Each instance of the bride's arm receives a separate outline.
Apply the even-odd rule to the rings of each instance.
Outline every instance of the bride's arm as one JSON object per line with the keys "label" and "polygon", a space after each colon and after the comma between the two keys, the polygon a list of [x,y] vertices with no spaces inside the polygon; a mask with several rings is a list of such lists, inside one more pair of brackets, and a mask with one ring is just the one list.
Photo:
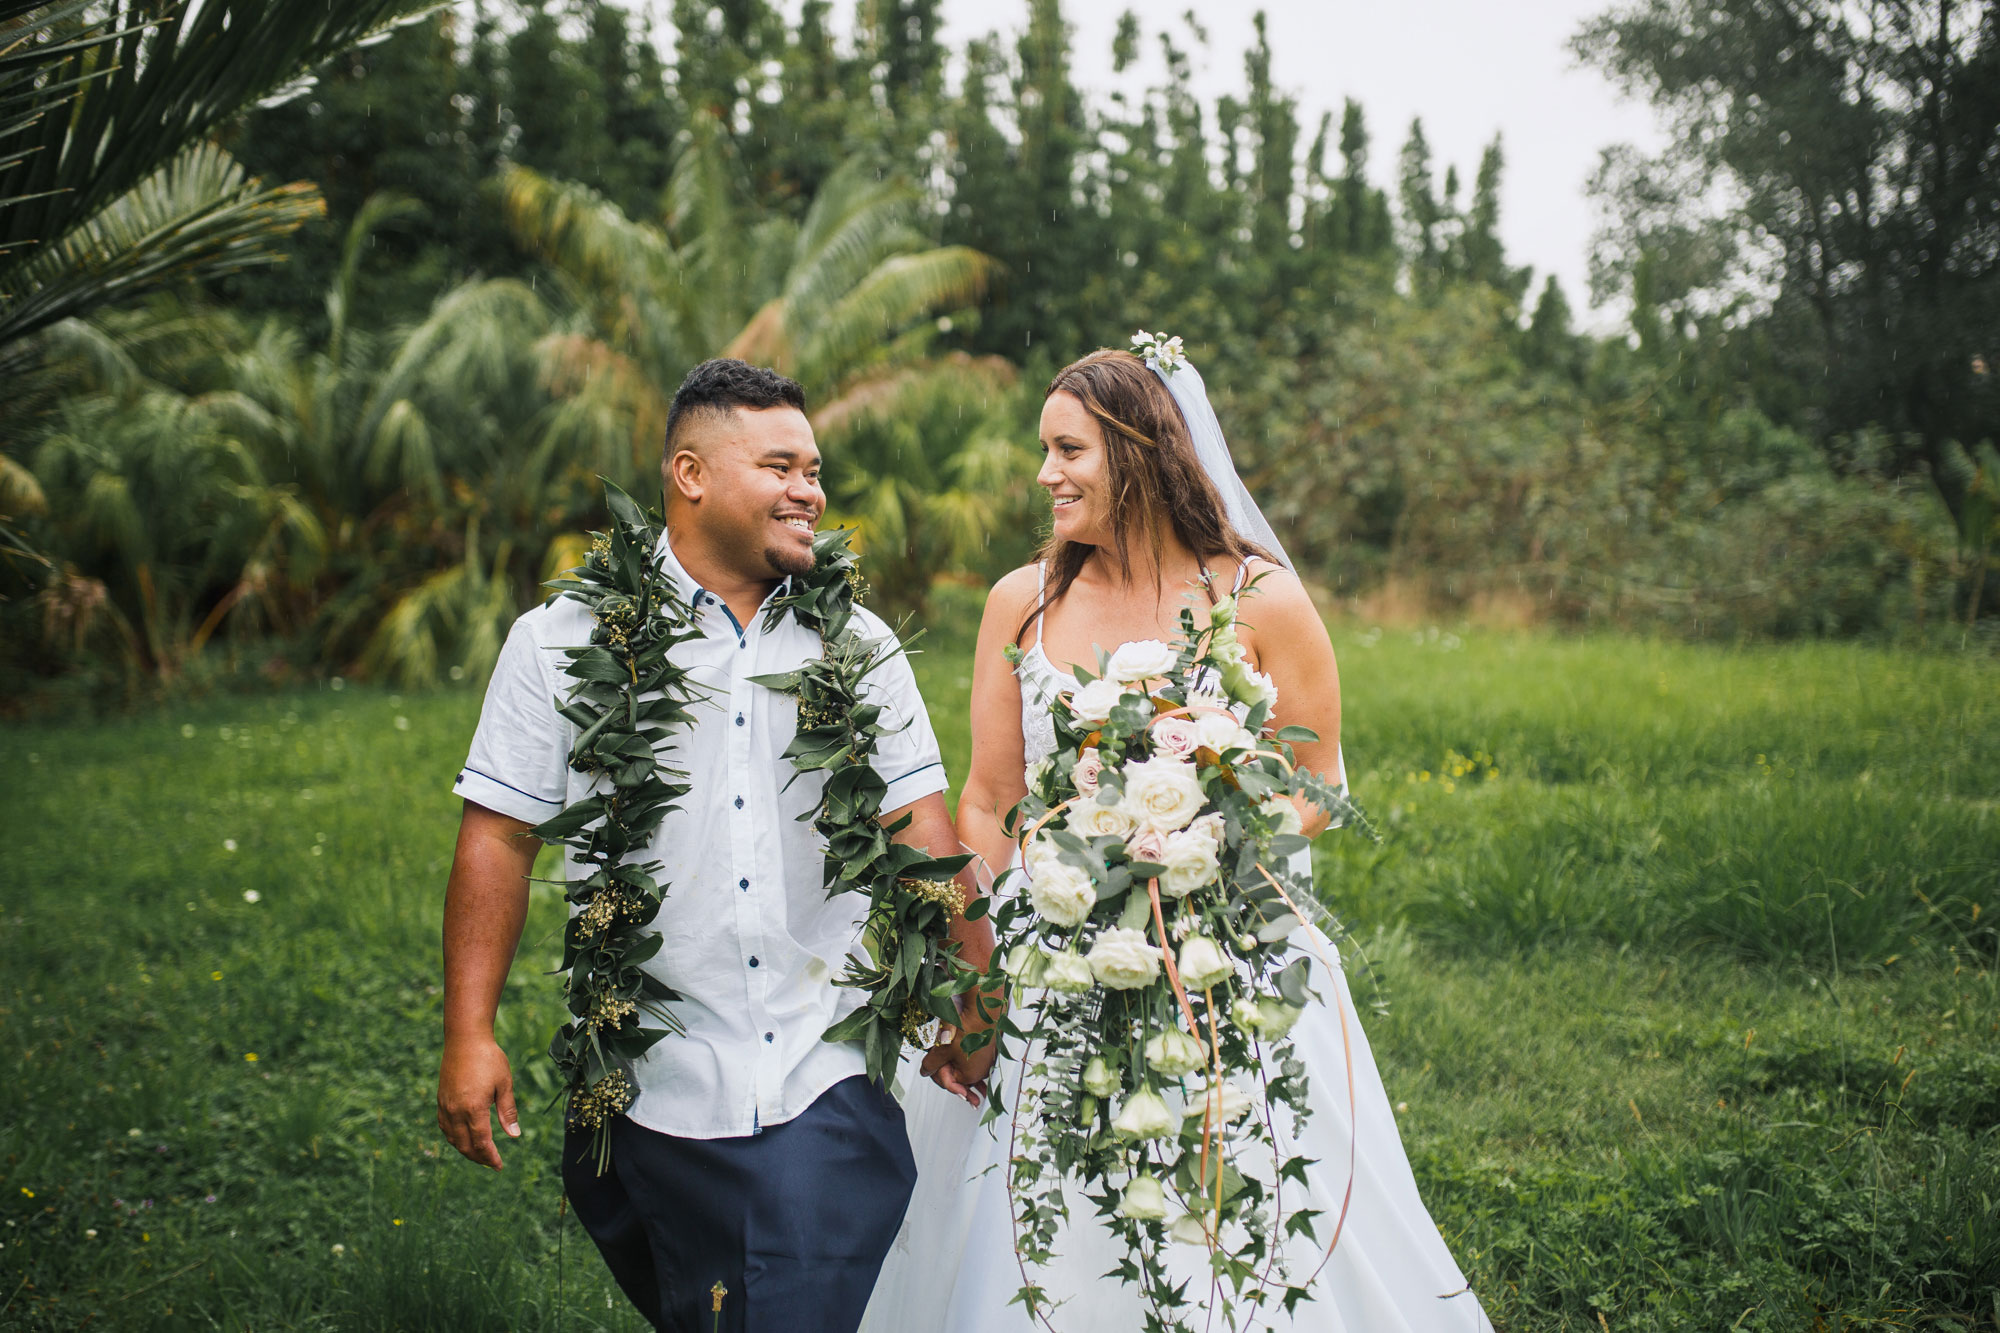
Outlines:
{"label": "bride's arm", "polygon": [[1029,566],[1006,575],[989,593],[976,648],[971,705],[971,761],[958,806],[957,824],[960,841],[985,861],[996,877],[1008,867],[1013,845],[1003,827],[1004,816],[1025,794],[1020,682],[1004,653],[1038,596],[1039,582],[1036,571]]}
{"label": "bride's arm", "polygon": [[[1333,782],[1338,776],[1340,701],[1338,667],[1326,627],[1300,581],[1290,572],[1258,562],[1252,572],[1268,571],[1240,602],[1239,617],[1250,633],[1244,636],[1247,655],[1257,669],[1270,676],[1278,691],[1278,703],[1268,724],[1273,730],[1294,724],[1312,729],[1320,739],[1293,746],[1298,765]],[[1326,828],[1330,816],[1316,805],[1300,804],[1306,836],[1315,836]]]}

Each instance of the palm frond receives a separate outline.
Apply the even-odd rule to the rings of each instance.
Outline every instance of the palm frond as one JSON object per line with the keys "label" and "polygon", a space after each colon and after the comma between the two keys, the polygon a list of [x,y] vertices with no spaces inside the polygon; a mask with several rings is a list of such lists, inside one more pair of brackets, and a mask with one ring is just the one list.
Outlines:
{"label": "palm frond", "polygon": [[223,274],[281,258],[271,243],[324,212],[318,190],[304,182],[266,188],[217,145],[198,144],[73,230],[57,245],[38,248],[29,258],[0,273],[0,349],[53,324],[179,278]]}
{"label": "palm frond", "polygon": [[914,320],[941,309],[955,309],[974,303],[983,295],[994,264],[986,255],[966,247],[946,247],[893,258],[879,265],[826,312],[799,353],[800,371],[823,383],[836,368],[864,364],[871,349],[877,349]]}

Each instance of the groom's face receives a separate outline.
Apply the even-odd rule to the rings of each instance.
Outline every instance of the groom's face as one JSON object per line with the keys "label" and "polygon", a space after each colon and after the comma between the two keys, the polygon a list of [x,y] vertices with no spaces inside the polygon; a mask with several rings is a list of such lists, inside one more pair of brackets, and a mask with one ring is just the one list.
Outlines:
{"label": "groom's face", "polygon": [[678,491],[711,550],[732,561],[741,575],[752,580],[807,574],[813,566],[813,531],[827,503],[820,482],[821,457],[806,417],[796,409],[782,406],[765,409],[736,408],[726,413],[704,413],[677,432],[675,453],[666,466],[669,492]]}

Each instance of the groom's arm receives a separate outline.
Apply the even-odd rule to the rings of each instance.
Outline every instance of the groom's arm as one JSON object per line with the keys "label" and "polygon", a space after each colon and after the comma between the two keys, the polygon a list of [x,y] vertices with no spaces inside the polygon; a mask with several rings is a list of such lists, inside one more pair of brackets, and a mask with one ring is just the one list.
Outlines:
{"label": "groom's arm", "polygon": [[438,1124],[453,1146],[471,1161],[499,1170],[503,1165],[491,1131],[490,1114],[496,1110],[509,1136],[520,1134],[508,1060],[494,1038],[494,1022],[501,993],[519,942],[529,902],[528,880],[541,842],[525,834],[532,825],[467,800],[447,889],[443,923],[444,987],[444,1046],[438,1085]]}
{"label": "groom's arm", "polygon": [[[998,1049],[990,1042],[979,1051],[968,1053],[962,1047],[963,1037],[991,1026],[991,1019],[969,995],[960,1007],[961,1017],[957,1039],[933,1049],[923,1061],[924,1073],[937,1078],[941,1086],[977,1105],[979,1097],[976,1087],[989,1075]],[[962,854],[962,847],[941,792],[934,792],[880,818],[889,826],[907,814],[911,820],[894,838],[936,857]],[[962,914],[952,920],[948,934],[963,964],[983,972],[988,966],[996,943],[989,918],[968,921]],[[979,863],[976,858],[954,877],[966,906],[984,896],[974,870]]]}

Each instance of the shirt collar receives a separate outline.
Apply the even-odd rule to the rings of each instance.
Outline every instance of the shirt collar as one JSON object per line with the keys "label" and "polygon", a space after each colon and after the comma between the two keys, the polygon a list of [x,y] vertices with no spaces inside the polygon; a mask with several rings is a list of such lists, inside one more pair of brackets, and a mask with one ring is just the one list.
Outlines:
{"label": "shirt collar", "polygon": [[[654,557],[656,564],[671,579],[680,598],[699,610],[710,604],[720,607],[724,605],[719,597],[697,583],[681,564],[673,550],[667,530],[663,527],[655,548]],[[767,597],[763,605],[768,605],[771,598],[792,590],[793,576],[786,575]]]}

